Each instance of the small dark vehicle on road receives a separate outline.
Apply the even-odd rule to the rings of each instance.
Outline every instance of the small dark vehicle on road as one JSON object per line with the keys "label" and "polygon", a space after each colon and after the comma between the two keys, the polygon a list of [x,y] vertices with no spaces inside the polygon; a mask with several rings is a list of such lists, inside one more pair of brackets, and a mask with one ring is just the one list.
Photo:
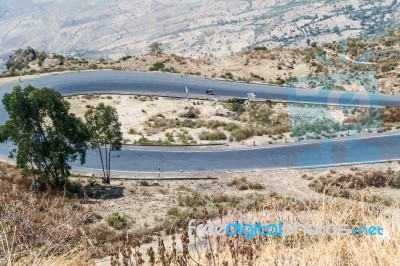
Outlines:
{"label": "small dark vehicle on road", "polygon": [[207,89],[205,93],[208,95],[214,95],[214,93],[212,89]]}

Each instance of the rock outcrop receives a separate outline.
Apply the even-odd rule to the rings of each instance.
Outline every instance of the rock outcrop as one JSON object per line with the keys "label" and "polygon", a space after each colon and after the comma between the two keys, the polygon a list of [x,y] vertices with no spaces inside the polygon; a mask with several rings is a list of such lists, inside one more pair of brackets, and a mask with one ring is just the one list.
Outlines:
{"label": "rock outcrop", "polygon": [[21,70],[25,68],[29,63],[35,60],[43,54],[30,47],[29,47],[25,49],[19,49],[13,52],[9,57],[8,61],[6,62],[6,66],[9,71],[16,70]]}

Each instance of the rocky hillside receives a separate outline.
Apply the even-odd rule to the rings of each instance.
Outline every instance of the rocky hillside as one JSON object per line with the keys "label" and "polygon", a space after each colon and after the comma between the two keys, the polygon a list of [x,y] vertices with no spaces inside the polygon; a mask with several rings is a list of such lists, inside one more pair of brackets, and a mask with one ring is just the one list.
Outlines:
{"label": "rocky hillside", "polygon": [[214,55],[220,57],[239,52],[244,48],[257,46],[278,47],[304,47],[315,40],[321,43],[350,37],[363,36],[369,37],[385,33],[389,29],[398,25],[398,0],[364,1],[349,0],[329,1],[281,0],[268,1],[262,0],[232,0],[228,1],[216,0],[197,1],[157,0],[130,1],[122,0],[110,1],[50,0],[2,0],[0,4],[0,22],[2,29],[0,33],[0,59],[17,47],[31,46],[47,52],[63,53],[69,56],[108,57],[116,58],[128,54],[143,54],[150,43],[157,41],[164,43],[167,52],[196,58]]}

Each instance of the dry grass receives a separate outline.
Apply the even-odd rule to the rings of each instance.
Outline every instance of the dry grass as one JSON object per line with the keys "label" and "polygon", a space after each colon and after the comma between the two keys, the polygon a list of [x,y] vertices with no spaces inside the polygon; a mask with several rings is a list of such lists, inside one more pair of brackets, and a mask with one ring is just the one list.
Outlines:
{"label": "dry grass", "polygon": [[316,192],[326,194],[331,196],[344,198],[371,203],[379,203],[387,206],[398,207],[398,202],[394,199],[390,197],[382,197],[379,193],[379,189],[388,189],[386,188],[399,189],[400,172],[396,172],[390,168],[385,171],[360,171],[356,170],[352,172],[341,172],[331,171],[329,174],[321,176],[317,178],[309,177],[310,182],[309,187],[316,191]]}
{"label": "dry grass", "polygon": [[[200,193],[195,189],[183,185],[179,186],[180,196],[179,207],[171,208],[168,215],[175,217],[171,223],[159,223],[166,227],[154,228],[142,228],[140,232],[115,231],[105,225],[101,226],[94,224],[91,210],[77,201],[60,195],[30,193],[29,186],[30,180],[21,179],[18,170],[11,166],[0,164],[0,265],[94,265],[93,259],[112,254],[111,265],[274,265],[399,265],[400,254],[398,229],[400,228],[399,212],[398,208],[388,208],[379,202],[363,204],[362,199],[341,199],[322,194],[320,198],[311,201],[293,198],[270,192],[268,198],[264,187],[251,179],[239,176],[226,182],[226,186],[235,192],[231,195],[222,193],[209,195]],[[258,236],[248,242],[242,237],[197,237],[209,247],[193,246],[193,236],[189,236],[187,230],[187,220],[195,217],[201,223],[230,223],[234,221],[253,224],[260,221],[264,224],[281,221],[285,223],[348,224],[350,229],[361,226],[381,225],[390,236],[390,240],[382,242],[376,237],[351,235],[347,237],[307,236],[301,233],[284,239]],[[344,177],[340,171],[330,171],[329,183],[334,183],[340,187],[348,183],[359,190],[372,185],[381,186],[382,175],[386,185],[396,173],[390,169],[382,172],[376,171],[368,173],[354,168],[352,177]],[[160,232],[167,230],[166,226],[181,223],[175,234],[170,235]],[[160,188],[142,181],[141,188]],[[308,182],[315,178],[303,174],[302,179]],[[250,196],[241,198],[235,195],[240,192]],[[249,189],[241,192],[242,185],[247,185]],[[369,177],[360,181],[364,174]],[[256,194],[252,189],[259,190]]]}
{"label": "dry grass", "polygon": [[91,266],[96,265],[90,258],[87,247],[83,246],[80,246],[72,250],[65,254],[58,256],[42,254],[39,253],[35,254],[29,254],[23,261],[16,263],[9,263],[9,265],[14,265],[19,266],[17,265],[46,266]]}
{"label": "dry grass", "polygon": [[[328,200],[319,203],[317,210],[299,211],[293,212],[291,220],[305,224],[311,220],[318,224],[328,224],[332,223],[339,224],[346,223],[352,228],[364,225],[381,225],[390,236],[390,240],[382,241],[376,237],[352,235],[347,237],[330,237],[324,236],[312,237],[301,234],[285,238],[257,237],[250,241],[246,241],[243,237],[206,237],[204,241],[209,248],[203,248],[199,246],[195,248],[189,245],[190,241],[187,232],[179,236],[172,237],[172,248],[167,248],[165,242],[160,238],[156,252],[152,247],[147,250],[147,261],[149,265],[296,265],[398,265],[400,256],[398,230],[400,222],[394,218],[388,219],[386,211],[379,207],[356,203],[346,203]],[[262,217],[258,214],[260,209],[255,209],[247,215],[246,220],[236,215],[238,222],[252,222],[261,221],[265,224],[274,220],[284,220],[286,215],[279,206],[269,201],[268,208],[261,208],[270,218]],[[143,254],[139,252],[141,243],[135,242],[131,250],[131,244],[127,242],[122,252],[113,254],[113,265],[124,265],[119,262],[129,260],[137,262],[145,260]],[[221,216],[216,223],[227,222],[226,218]],[[391,215],[399,215],[397,211]]]}
{"label": "dry grass", "polygon": [[95,246],[91,243],[96,243],[96,237],[88,228],[92,222],[90,209],[80,204],[78,199],[70,199],[67,191],[59,192],[55,191],[37,192],[31,191],[32,178],[22,178],[18,169],[10,165],[0,163],[0,265],[92,265],[91,256],[104,252],[100,244]]}
{"label": "dry grass", "polygon": [[0,164],[0,254],[3,254],[3,259],[0,255],[0,264],[12,265],[20,263],[27,265],[41,265],[45,264],[52,265],[48,259],[50,257],[57,261],[66,261],[69,256],[78,258],[83,256],[77,248],[80,244],[86,242],[85,236],[80,233],[79,228],[87,222],[89,213],[78,205],[74,203],[64,196],[56,196],[51,193],[47,193],[43,194],[30,191],[28,186],[33,180],[21,178],[17,169],[11,166]]}

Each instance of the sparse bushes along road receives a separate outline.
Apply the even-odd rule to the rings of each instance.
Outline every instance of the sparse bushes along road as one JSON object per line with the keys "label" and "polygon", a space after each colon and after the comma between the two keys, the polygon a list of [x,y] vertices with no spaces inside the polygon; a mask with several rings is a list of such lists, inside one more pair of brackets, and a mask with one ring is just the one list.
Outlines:
{"label": "sparse bushes along road", "polygon": [[205,140],[214,141],[225,140],[227,139],[226,134],[220,131],[211,132],[209,131],[202,131],[199,135],[200,140]]}
{"label": "sparse bushes along road", "polygon": [[370,188],[381,188],[390,187],[396,189],[400,188],[400,172],[396,172],[390,169],[386,171],[360,171],[356,170],[349,173],[338,173],[335,171],[331,171],[331,173],[317,178],[306,176],[307,180],[313,180],[309,183],[309,187],[319,193],[323,193],[328,195],[372,203],[378,203],[389,206],[396,205],[392,198],[383,198],[380,196],[372,194],[367,190]]}

